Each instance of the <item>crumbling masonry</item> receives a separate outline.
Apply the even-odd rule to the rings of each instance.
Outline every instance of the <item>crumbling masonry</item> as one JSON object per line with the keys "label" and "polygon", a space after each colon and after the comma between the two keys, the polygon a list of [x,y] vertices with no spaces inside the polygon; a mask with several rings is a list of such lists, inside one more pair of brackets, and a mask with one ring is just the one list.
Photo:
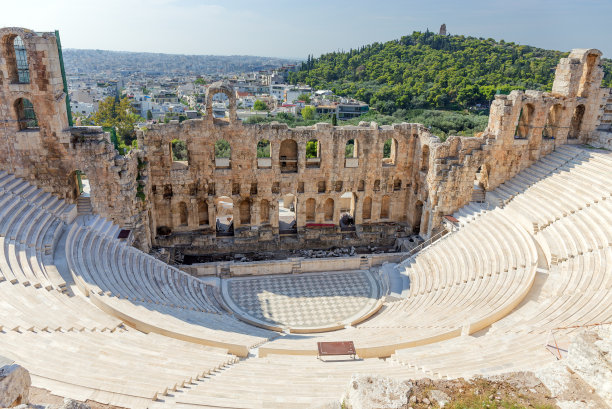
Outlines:
{"label": "crumbling masonry", "polygon": [[[153,125],[138,132],[138,148],[124,156],[117,153],[108,134],[97,127],[69,127],[57,39],[53,33],[37,33],[23,28],[4,28],[0,30],[1,45],[0,68],[0,113],[3,123],[0,138],[0,167],[70,201],[78,199],[77,170],[86,174],[90,181],[93,211],[133,231],[137,246],[147,251],[152,245],[181,246],[191,252],[240,251],[366,244],[391,244],[395,238],[417,233],[426,238],[441,227],[442,218],[471,201],[476,186],[489,191],[562,144],[589,144],[611,148],[612,98],[609,89],[600,88],[603,72],[599,64],[601,52],[593,49],[574,50],[558,64],[552,92],[514,91],[508,95],[497,95],[492,104],[487,130],[475,137],[451,136],[443,143],[421,124],[334,126],[326,124],[290,129],[284,124],[246,125],[237,119],[234,90],[227,83],[212,84],[207,94],[207,114],[203,119]],[[212,112],[212,95],[225,92],[231,102],[229,119],[214,119]],[[188,161],[173,161],[173,146],[178,139],[186,144]],[[279,220],[280,203],[295,210],[295,221],[288,226]],[[233,231],[217,231],[219,214],[232,222]],[[230,154],[215,154],[215,144],[222,139]],[[257,155],[258,142],[269,143],[269,155]],[[350,213],[355,224],[340,226],[342,213]],[[306,151],[308,141],[315,141],[316,153]],[[349,158],[345,153],[347,143],[353,147]],[[382,154],[386,140],[391,153]]]}

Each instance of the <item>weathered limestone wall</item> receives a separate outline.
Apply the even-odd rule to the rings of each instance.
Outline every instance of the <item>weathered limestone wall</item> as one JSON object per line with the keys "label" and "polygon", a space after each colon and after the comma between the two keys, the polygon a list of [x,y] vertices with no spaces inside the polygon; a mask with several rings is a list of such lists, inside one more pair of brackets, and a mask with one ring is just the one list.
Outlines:
{"label": "weathered limestone wall", "polygon": [[[420,193],[414,187],[418,172],[413,172],[419,134],[428,133],[421,125],[407,124],[379,127],[375,124],[360,126],[333,127],[327,124],[291,129],[283,124],[259,125],[244,125],[240,122],[227,123],[207,118],[179,123],[153,125],[138,136],[150,169],[153,233],[161,226],[173,232],[172,238],[158,238],[157,243],[172,243],[202,247],[218,247],[214,229],[219,197],[226,197],[232,200],[235,240],[278,243],[279,200],[291,194],[296,198],[297,229],[306,231],[309,240],[342,240],[338,226],[342,210],[350,210],[351,206],[341,206],[351,201],[340,198],[346,192],[353,193],[355,222],[366,237],[368,228],[362,226],[384,223],[403,227],[407,221],[408,207]],[[174,139],[185,141],[188,151],[188,163],[172,161],[171,144]],[[231,157],[219,167],[215,159],[215,142],[220,139],[230,142]],[[261,140],[269,140],[271,156],[266,162],[257,159],[257,143]],[[306,159],[306,143],[314,138],[319,142],[319,159],[314,161]],[[394,156],[383,162],[383,145],[388,138],[392,140]],[[348,140],[356,141],[356,157],[345,159],[345,147]],[[311,227],[313,223],[336,225],[322,235],[321,226]],[[390,227],[379,226],[374,231],[377,240],[381,233]],[[187,211],[186,224],[179,209],[186,205]],[[333,200],[333,213],[326,212],[326,204]],[[309,201],[314,201],[314,211],[307,209]],[[206,208],[207,216],[202,220],[202,208]],[[198,234],[180,234],[194,231]],[[285,161],[292,167],[282,166]]]}
{"label": "weathered limestone wall", "polygon": [[[492,104],[487,130],[477,137],[450,137],[443,143],[421,124],[378,125],[374,123],[336,127],[326,124],[290,129],[284,124],[247,125],[237,120],[234,92],[228,83],[212,84],[207,93],[209,113],[204,119],[154,125],[138,133],[139,148],[124,157],[115,150],[107,134],[95,127],[69,127],[56,39],[53,33],[38,34],[22,28],[0,28],[0,113],[3,123],[0,133],[0,167],[70,201],[77,198],[76,170],[86,173],[90,181],[93,211],[135,232],[137,246],[146,250],[152,245],[185,247],[183,253],[210,251],[254,251],[280,248],[325,247],[375,243],[380,246],[415,232],[427,237],[440,228],[442,216],[452,213],[472,200],[475,184],[485,190],[491,190],[563,143],[587,143],[610,148],[612,115],[610,90],[599,88],[603,74],[598,49],[575,50],[559,62],[552,92],[518,91],[496,97]],[[19,84],[13,40],[17,35],[23,39],[28,58],[29,82]],[[227,120],[213,119],[211,101],[216,92],[228,95],[231,112]],[[234,236],[222,238],[216,231],[216,216],[224,213],[233,219]],[[279,202],[295,204],[296,225],[287,227],[279,219]],[[26,129],[21,100],[26,97],[32,104],[39,124]],[[188,151],[188,162],[172,161],[172,140],[184,141]],[[222,139],[230,143],[230,158],[215,158],[215,142]],[[270,141],[270,158],[257,158],[257,143],[262,140]],[[355,227],[340,229],[340,217],[345,210],[353,214]],[[316,158],[306,158],[306,143],[317,139],[320,151]],[[355,142],[355,155],[345,159],[345,148],[349,139]],[[392,141],[391,158],[383,158],[383,147],[386,140]],[[233,203],[233,209],[223,209],[221,199]]]}

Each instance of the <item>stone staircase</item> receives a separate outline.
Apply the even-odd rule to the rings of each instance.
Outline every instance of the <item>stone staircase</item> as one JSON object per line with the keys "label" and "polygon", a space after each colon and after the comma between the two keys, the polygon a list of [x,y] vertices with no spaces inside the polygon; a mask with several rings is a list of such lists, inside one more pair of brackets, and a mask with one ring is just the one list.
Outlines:
{"label": "stone staircase", "polygon": [[91,201],[89,196],[80,196],[77,200],[77,215],[81,216],[82,215],[91,215],[93,210],[91,205]]}

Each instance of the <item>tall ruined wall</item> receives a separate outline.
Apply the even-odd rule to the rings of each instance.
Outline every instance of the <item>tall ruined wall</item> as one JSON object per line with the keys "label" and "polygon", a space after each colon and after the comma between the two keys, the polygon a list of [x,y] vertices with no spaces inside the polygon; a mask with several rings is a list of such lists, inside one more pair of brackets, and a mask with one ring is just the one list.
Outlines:
{"label": "tall ruined wall", "polygon": [[[150,244],[145,205],[136,197],[138,170],[137,151],[126,157],[118,155],[107,134],[98,127],[69,127],[56,36],[52,33],[37,33],[23,28],[2,28],[0,32],[0,115],[2,122],[0,133],[0,168],[25,179],[43,189],[73,202],[79,194],[76,176],[77,169],[83,172],[89,177],[91,184],[91,202],[95,212],[112,220],[124,227],[135,229],[137,245],[147,249]],[[15,39],[18,35],[21,39],[27,55],[27,62],[18,64],[20,57],[15,50]],[[24,99],[30,102],[36,121],[24,115]]]}
{"label": "tall ruined wall", "polygon": [[[68,150],[70,138],[59,58],[55,36],[50,33],[37,34],[30,30],[18,28],[1,28],[0,33],[0,114],[3,122],[0,131],[0,168],[9,171],[34,183],[48,191],[53,192],[64,198],[71,198],[75,197],[74,184],[70,180],[70,175],[73,170]],[[21,39],[27,51],[29,70],[29,82],[20,81],[17,75],[17,64],[13,43],[18,35]],[[24,98],[31,102],[38,121],[38,127],[25,128],[17,108]]]}
{"label": "tall ruined wall", "polygon": [[[326,124],[290,129],[285,124],[245,125],[238,121],[230,123],[207,118],[200,120],[191,120],[180,123],[153,125],[139,135],[139,146],[143,147],[145,159],[149,165],[151,192],[153,234],[160,228],[171,231],[172,237],[157,237],[158,244],[178,244],[205,247],[218,246],[214,229],[219,197],[227,197],[233,204],[235,238],[243,244],[262,242],[278,245],[279,201],[288,195],[296,198],[297,229],[303,232],[300,237],[310,240],[334,241],[340,239],[338,225],[345,202],[340,196],[348,192],[353,195],[352,213],[359,228],[357,234],[365,237],[372,232],[374,241],[380,239],[383,232],[411,227],[413,220],[408,220],[408,211],[420,197],[421,175],[414,163],[421,156],[419,137],[430,134],[420,125],[406,124],[380,127],[369,123],[359,126],[334,127]],[[188,163],[172,161],[172,141],[177,139],[187,143]],[[215,143],[221,139],[227,141],[231,149],[230,160],[215,160]],[[263,140],[270,142],[270,159],[257,159],[257,143]],[[306,143],[317,139],[319,146],[319,158],[306,159]],[[349,140],[355,141],[355,157],[345,158],[345,147]],[[386,140],[392,140],[391,157],[384,160],[383,147]],[[180,208],[187,206],[187,222],[181,220]],[[333,201],[333,214],[326,213],[326,202]],[[330,229],[321,229],[322,224],[336,225]],[[198,234],[183,234],[194,231]]]}
{"label": "tall ruined wall", "polygon": [[[291,129],[281,124],[247,125],[237,120],[234,91],[226,82],[210,86],[207,96],[209,114],[203,119],[155,125],[138,132],[139,147],[126,156],[118,154],[108,136],[98,127],[69,127],[56,38],[52,33],[38,33],[22,28],[0,28],[0,168],[12,172],[63,198],[74,200],[79,194],[75,173],[82,170],[90,180],[93,211],[135,232],[136,245],[146,250],[152,245],[183,246],[194,251],[244,251],[293,247],[391,243],[395,237],[416,233],[426,238],[440,227],[442,216],[452,213],[472,200],[475,185],[490,191],[563,143],[587,143],[610,148],[612,116],[610,90],[599,88],[603,74],[599,51],[591,49],[574,50],[558,64],[552,92],[514,91],[508,95],[497,95],[491,106],[488,128],[478,137],[451,136],[443,143],[423,126],[416,124],[337,126],[326,124]],[[211,97],[220,92],[227,95],[231,104],[229,120],[213,119]],[[279,220],[279,201],[295,204],[296,224],[289,229]],[[216,216],[222,214],[233,219],[234,233],[231,238],[216,233]],[[188,162],[172,161],[172,143],[177,139],[187,146]],[[232,150],[229,158],[215,158],[215,142],[224,139]],[[270,158],[257,158],[257,144],[264,139],[270,142]],[[312,158],[306,156],[307,141],[318,140],[319,154]],[[355,226],[339,227],[342,212],[351,212]],[[16,51],[15,37],[20,36],[28,61]],[[354,140],[354,156],[344,157],[347,141]],[[392,140],[390,158],[383,158],[384,143]],[[37,121],[25,115],[29,106]],[[223,208],[231,201],[234,209]]]}

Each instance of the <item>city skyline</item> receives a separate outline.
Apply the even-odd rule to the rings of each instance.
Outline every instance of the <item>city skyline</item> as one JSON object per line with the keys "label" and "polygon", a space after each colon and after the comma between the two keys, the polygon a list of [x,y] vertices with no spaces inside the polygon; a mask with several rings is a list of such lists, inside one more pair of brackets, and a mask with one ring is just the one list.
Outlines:
{"label": "city skyline", "polygon": [[601,0],[589,0],[581,2],[543,0],[537,2],[522,0],[511,2],[493,1],[485,2],[472,0],[460,3],[443,0],[434,5],[408,1],[387,1],[374,4],[365,0],[328,2],[318,0],[292,4],[272,0],[263,5],[244,1],[152,0],[116,0],[83,2],[75,0],[54,1],[32,0],[26,13],[22,5],[15,3],[5,5],[0,20],[1,26],[18,26],[40,31],[59,30],[64,48],[202,55],[252,55],[304,59],[310,54],[317,56],[323,53],[360,47],[367,44],[392,40],[416,31],[437,31],[444,22],[450,34],[489,38],[567,52],[573,48],[599,48],[606,58],[612,56],[612,30],[606,30],[608,16],[612,15],[612,3]]}

